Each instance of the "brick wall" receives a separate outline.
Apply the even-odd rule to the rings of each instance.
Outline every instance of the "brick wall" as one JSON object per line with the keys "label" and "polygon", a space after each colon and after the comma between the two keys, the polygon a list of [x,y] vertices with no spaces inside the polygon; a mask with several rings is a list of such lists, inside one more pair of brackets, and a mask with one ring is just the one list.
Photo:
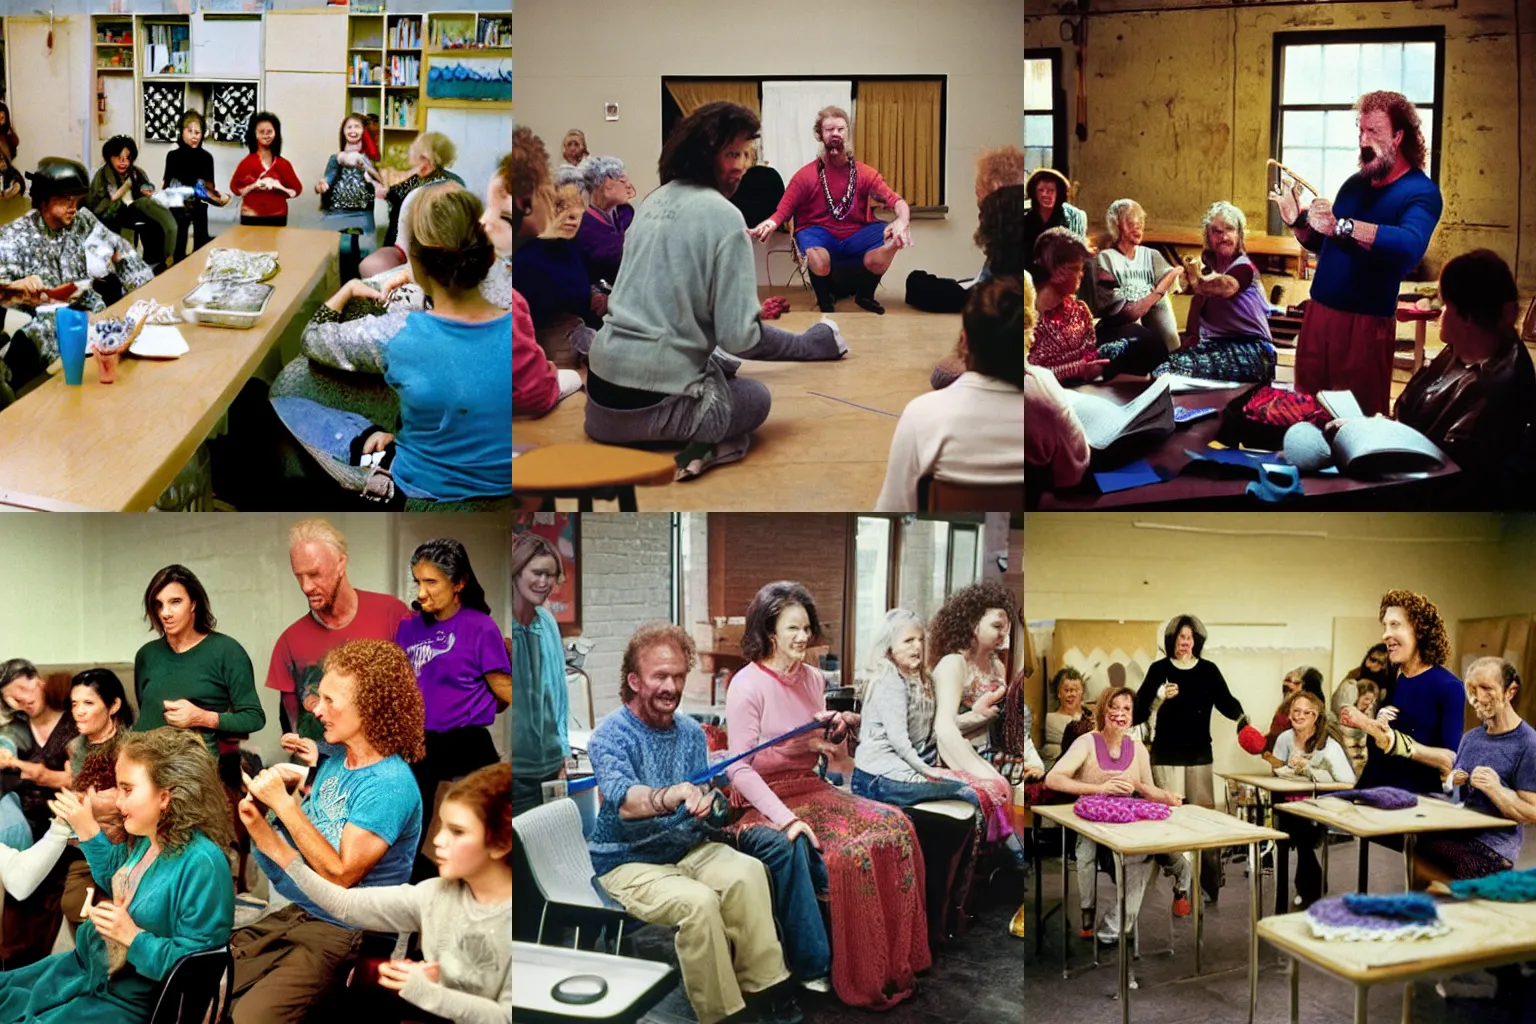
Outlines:
{"label": "brick wall", "polygon": [[618,694],[623,651],[634,630],[645,621],[669,619],[672,581],[670,522],[669,514],[612,513],[583,515],[580,524],[581,619],[583,636],[598,642],[585,661],[585,670],[592,681],[595,714],[598,719],[621,706]]}
{"label": "brick wall", "polygon": [[844,514],[798,514],[712,513],[709,518],[709,591],[710,615],[743,616],[756,592],[766,583],[787,579],[803,583],[812,594],[830,651],[842,659],[842,627],[848,516]]}

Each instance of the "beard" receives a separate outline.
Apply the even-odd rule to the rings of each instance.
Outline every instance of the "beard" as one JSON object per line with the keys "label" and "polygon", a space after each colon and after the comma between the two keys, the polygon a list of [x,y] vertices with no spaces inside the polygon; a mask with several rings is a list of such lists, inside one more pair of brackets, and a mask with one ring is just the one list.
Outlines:
{"label": "beard", "polygon": [[1370,147],[1362,147],[1360,155],[1361,172],[1374,181],[1380,181],[1386,178],[1391,172],[1396,163],[1397,155],[1396,151],[1389,146],[1386,150],[1378,151]]}

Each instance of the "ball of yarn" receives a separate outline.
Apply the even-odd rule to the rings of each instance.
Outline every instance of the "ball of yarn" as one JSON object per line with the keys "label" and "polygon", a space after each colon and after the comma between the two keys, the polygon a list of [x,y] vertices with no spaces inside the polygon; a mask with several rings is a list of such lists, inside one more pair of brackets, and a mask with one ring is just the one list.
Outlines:
{"label": "ball of yarn", "polygon": [[1400,788],[1383,786],[1333,792],[1327,795],[1332,798],[1338,798],[1387,810],[1412,808],[1418,805],[1418,796]]}
{"label": "ball of yarn", "polygon": [[1079,817],[1085,820],[1110,823],[1129,823],[1141,820],[1164,820],[1170,816],[1171,810],[1167,805],[1152,801],[1137,798],[1115,797],[1102,794],[1094,794],[1081,797],[1077,800],[1074,808]]}
{"label": "ball of yarn", "polygon": [[1322,432],[1316,425],[1304,421],[1293,424],[1285,433],[1283,447],[1287,460],[1304,472],[1315,472],[1330,464],[1333,458],[1330,446]]}
{"label": "ball of yarn", "polygon": [[1249,724],[1241,728],[1238,733],[1238,741],[1243,750],[1251,754],[1258,755],[1264,752],[1266,745],[1265,735]]}

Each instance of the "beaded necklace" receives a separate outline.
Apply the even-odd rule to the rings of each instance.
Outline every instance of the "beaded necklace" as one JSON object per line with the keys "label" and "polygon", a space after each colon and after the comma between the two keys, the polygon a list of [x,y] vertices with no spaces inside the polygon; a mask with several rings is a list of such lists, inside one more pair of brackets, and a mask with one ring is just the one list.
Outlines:
{"label": "beaded necklace", "polygon": [[818,160],[818,174],[830,215],[837,221],[845,220],[850,213],[857,186],[857,163],[850,159],[848,184],[841,203],[834,201],[828,186],[824,160]]}

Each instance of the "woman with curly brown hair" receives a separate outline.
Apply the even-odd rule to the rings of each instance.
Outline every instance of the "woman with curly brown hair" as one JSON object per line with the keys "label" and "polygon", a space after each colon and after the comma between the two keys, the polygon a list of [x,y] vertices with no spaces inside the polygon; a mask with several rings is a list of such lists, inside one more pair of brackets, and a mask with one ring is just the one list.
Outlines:
{"label": "woman with curly brown hair", "polygon": [[[305,777],[278,764],[247,780],[248,797],[264,807],[274,831],[298,850],[314,873],[342,887],[406,884],[423,827],[421,798],[408,764],[424,757],[424,703],[408,658],[398,645],[380,640],[352,640],[326,654],[314,715],[323,724],[325,741],[345,747],[346,755],[324,758],[302,803],[290,790]],[[301,1024],[312,1002],[330,986],[337,966],[357,952],[362,933],[341,923],[303,893],[281,868],[258,849],[255,857],[275,890],[294,902],[238,931],[230,943],[236,959],[234,1024]]]}
{"label": "woman with curly brown hair", "polygon": [[224,947],[231,934],[234,898],[225,848],[233,843],[231,820],[214,761],[195,733],[164,727],[123,738],[117,762],[117,803],[129,840],[115,845],[99,828],[89,798],[63,789],[49,807],[75,830],[97,884],[107,883],[100,901],[88,903],[88,920],[77,929],[75,951],[56,954],[24,968],[0,974],[0,1020],[8,1022],[142,1022],[149,1018],[158,990],[175,963],[186,954]]}
{"label": "woman with curly brown hair", "polygon": [[[1390,590],[1381,599],[1379,611],[1393,682],[1385,688],[1378,702],[1378,717],[1392,723],[1393,729],[1411,738],[1415,743],[1452,750],[1458,749],[1464,729],[1465,690],[1461,681],[1443,666],[1450,652],[1447,630],[1436,606],[1422,595],[1404,590]],[[1359,784],[1362,788],[1392,786],[1418,793],[1440,792],[1441,775],[1435,767],[1384,753],[1371,743]]]}

